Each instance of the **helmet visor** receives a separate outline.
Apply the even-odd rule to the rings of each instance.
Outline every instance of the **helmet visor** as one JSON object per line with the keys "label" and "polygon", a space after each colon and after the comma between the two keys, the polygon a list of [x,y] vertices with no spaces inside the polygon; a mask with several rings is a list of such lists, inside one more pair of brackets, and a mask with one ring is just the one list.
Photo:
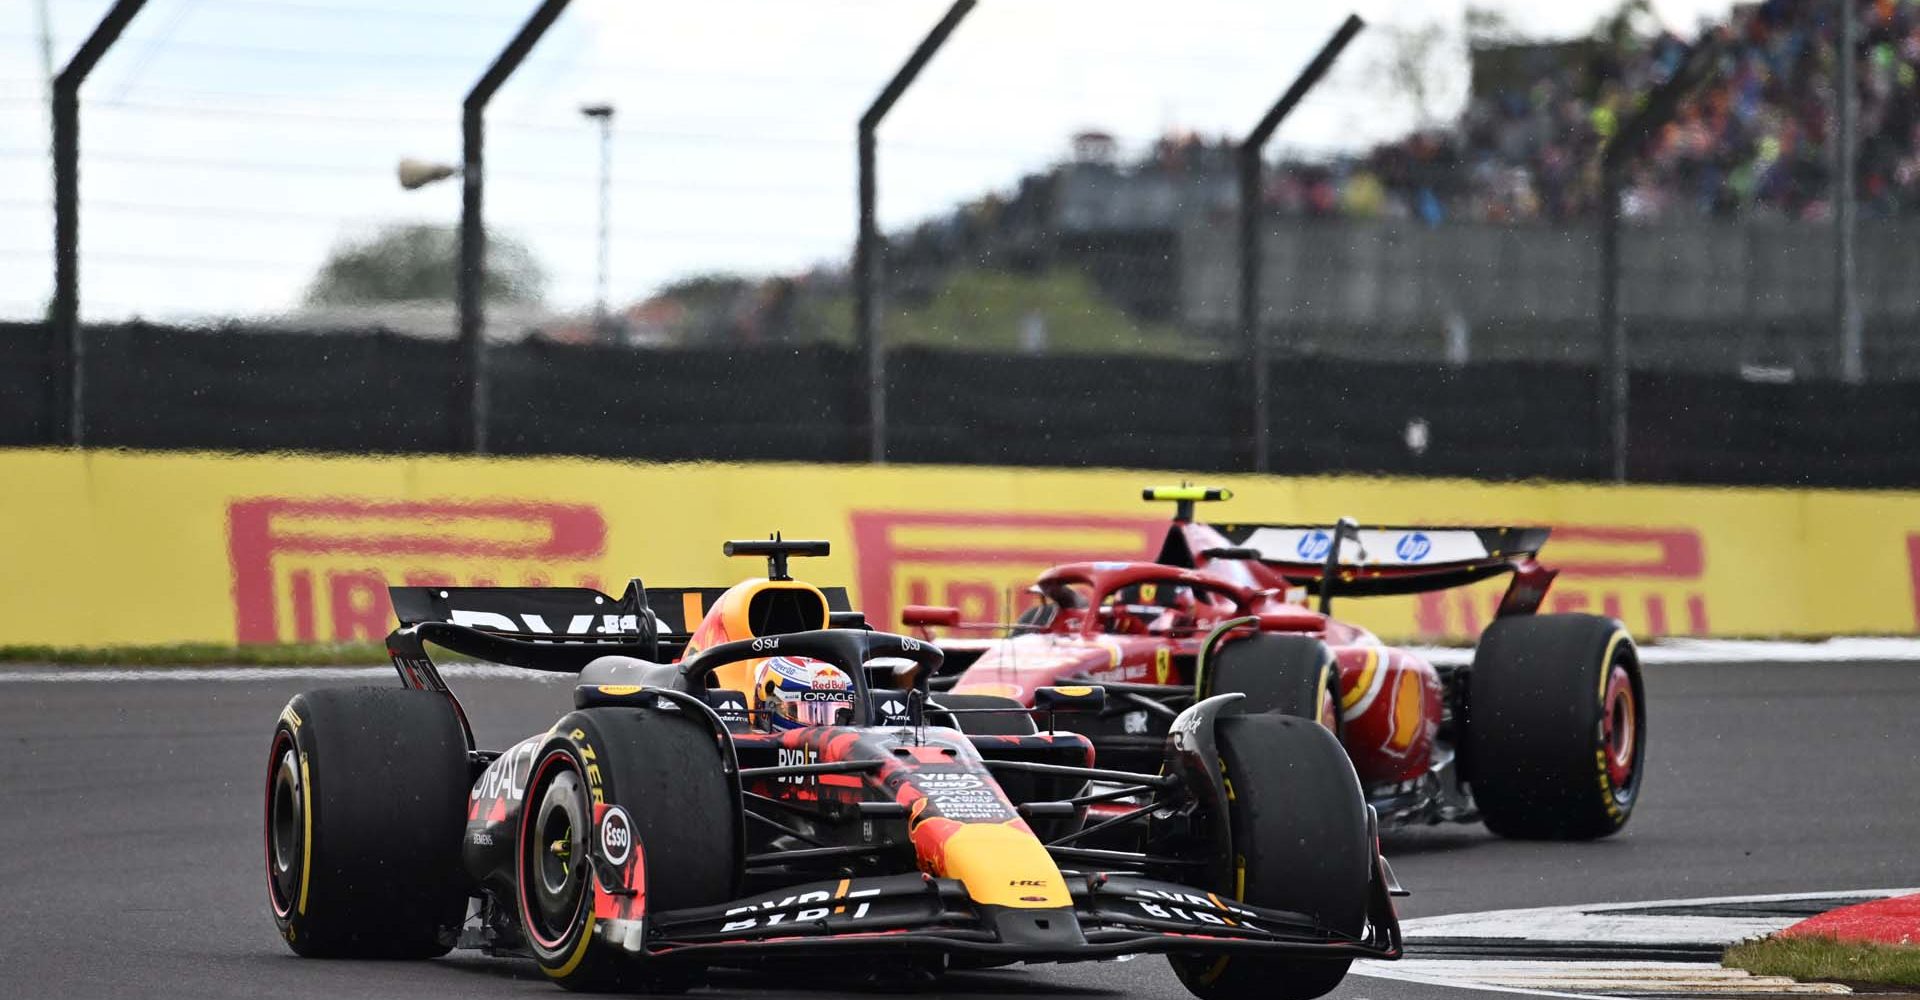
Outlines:
{"label": "helmet visor", "polygon": [[811,690],[788,695],[776,701],[773,707],[779,716],[797,724],[811,726],[852,724],[855,693],[850,690]]}

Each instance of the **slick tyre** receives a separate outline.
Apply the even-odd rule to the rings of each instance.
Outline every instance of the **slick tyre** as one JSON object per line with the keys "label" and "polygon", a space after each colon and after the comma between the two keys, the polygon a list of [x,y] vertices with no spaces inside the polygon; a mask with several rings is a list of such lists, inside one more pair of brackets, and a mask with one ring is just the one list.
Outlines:
{"label": "slick tyre", "polygon": [[927,719],[930,724],[954,728],[967,735],[1015,736],[1032,735],[1038,731],[1032,716],[1025,712],[953,712],[940,709],[1021,709],[1021,704],[1014,699],[990,695],[941,694],[927,710]]}
{"label": "slick tyre", "polygon": [[[1267,714],[1221,717],[1215,733],[1230,797],[1230,825],[1236,877],[1235,897],[1253,905],[1309,914],[1323,927],[1357,937],[1364,929],[1373,851],[1362,790],[1344,749],[1325,728],[1307,719]],[[1173,969],[1190,992],[1204,1000],[1310,1000],[1334,989],[1346,975],[1351,959],[1275,958],[1251,956],[1197,957],[1169,956]]]}
{"label": "slick tyre", "polygon": [[738,802],[724,776],[722,754],[714,732],[698,719],[650,708],[594,707],[564,716],[534,758],[515,850],[516,907],[527,945],[544,973],[561,986],[577,991],[628,990],[675,993],[692,985],[699,971],[683,965],[665,966],[631,955],[597,933],[589,853],[594,802],[622,805],[633,821],[633,851],[641,857],[648,911],[708,905],[731,899],[736,885]]}
{"label": "slick tyre", "polygon": [[468,893],[460,857],[469,782],[466,739],[451,705],[443,695],[401,688],[322,689],[296,695],[280,713],[267,762],[265,814],[266,869],[271,908],[282,936],[292,950],[306,957],[425,958],[446,954],[464,917]]}
{"label": "slick tyre", "polygon": [[1242,713],[1270,712],[1315,720],[1337,735],[1342,731],[1339,709],[1340,688],[1337,660],[1323,641],[1305,636],[1260,633],[1224,642],[1200,669],[1196,690],[1199,699],[1233,691],[1245,694]]}
{"label": "slick tyre", "polygon": [[1465,772],[1486,826],[1495,833],[1510,838],[1568,840],[1594,839],[1616,833],[1629,819],[1642,783],[1646,734],[1644,690],[1635,645],[1617,620],[1589,615],[1561,614],[1496,620],[1483,634],[1471,667],[1465,704]]}

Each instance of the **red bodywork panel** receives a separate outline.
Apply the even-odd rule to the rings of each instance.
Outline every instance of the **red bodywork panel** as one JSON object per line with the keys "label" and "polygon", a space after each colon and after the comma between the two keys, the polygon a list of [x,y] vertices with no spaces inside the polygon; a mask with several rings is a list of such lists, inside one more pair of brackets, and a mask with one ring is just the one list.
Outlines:
{"label": "red bodywork panel", "polygon": [[[944,639],[944,648],[982,650],[953,688],[954,693],[1000,695],[1032,705],[1034,688],[1089,678],[1097,682],[1191,686],[1199,648],[1214,625],[1235,618],[1259,615],[1263,631],[1296,633],[1320,638],[1335,652],[1340,671],[1339,701],[1348,752],[1364,785],[1375,786],[1414,780],[1427,772],[1442,718],[1444,693],[1440,676],[1425,659],[1407,650],[1386,646],[1365,629],[1305,607],[1301,590],[1275,567],[1254,559],[1207,557],[1209,550],[1232,548],[1229,540],[1206,524],[1177,521],[1170,528],[1167,551],[1184,550],[1193,568],[1161,562],[1084,562],[1057,566],[1040,576],[1033,589],[1059,610],[1044,630],[993,640]],[[1530,614],[1543,595],[1554,573],[1528,558],[1515,562],[1516,580],[1502,613]]]}

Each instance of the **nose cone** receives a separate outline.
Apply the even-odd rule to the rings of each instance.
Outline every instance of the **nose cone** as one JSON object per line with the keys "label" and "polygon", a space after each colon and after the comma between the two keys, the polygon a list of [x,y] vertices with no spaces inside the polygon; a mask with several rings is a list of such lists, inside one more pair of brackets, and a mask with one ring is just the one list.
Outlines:
{"label": "nose cone", "polygon": [[[1033,909],[1071,906],[1071,898],[1061,874],[1048,852],[1022,821],[961,823],[945,831],[937,862],[939,874],[962,881],[975,904],[1021,909]],[[936,819],[922,827],[942,822]]]}
{"label": "nose cone", "polygon": [[921,825],[922,829],[943,839],[935,862],[936,874],[960,880],[986,923],[994,930],[1001,943],[1029,949],[1038,954],[1050,954],[1085,944],[1065,882],[1050,855],[1022,821],[962,823],[937,818]]}

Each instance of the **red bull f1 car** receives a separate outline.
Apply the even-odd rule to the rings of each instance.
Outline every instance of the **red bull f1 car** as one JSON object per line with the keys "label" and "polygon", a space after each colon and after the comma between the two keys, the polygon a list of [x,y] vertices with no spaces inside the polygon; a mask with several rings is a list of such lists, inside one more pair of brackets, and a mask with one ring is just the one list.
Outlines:
{"label": "red bull f1 car", "polygon": [[[1354,958],[1397,958],[1401,950],[1391,871],[1378,852],[1374,815],[1338,741],[1314,722],[1251,707],[1238,692],[1201,698],[1169,719],[1150,767],[1104,767],[1088,738],[1032,721],[1102,708],[1106,694],[1096,686],[1039,686],[1021,707],[946,705],[928,691],[944,653],[929,641],[870,630],[840,592],[789,578],[789,556],[826,553],[826,544],[776,540],[728,544],[730,554],[768,557],[768,574],[724,590],[649,590],[634,580],[621,598],[574,588],[392,588],[399,628],[387,639],[400,686],[307,691],[288,702],[273,732],[266,777],[265,870],[275,923],[299,955],[432,957],[457,947],[531,958],[553,980],[569,988],[685,989],[712,967],[753,966],[831,954],[886,956],[857,966],[933,975],[946,967],[1095,960],[1142,953],[1164,953],[1187,988],[1204,998],[1314,998],[1334,988]],[[571,713],[505,750],[478,749],[463,710],[426,651],[429,642],[507,665],[579,674]],[[1126,810],[1095,815],[1092,807],[1124,799]]]}
{"label": "red bull f1 car", "polygon": [[[1033,706],[1039,687],[1097,682],[1109,695],[1102,712],[1074,717],[1069,726],[1091,738],[1103,760],[1118,767],[1151,767],[1163,737],[1187,706],[1230,692],[1242,694],[1253,709],[1316,719],[1339,736],[1382,824],[1482,821],[1497,834],[1523,838],[1586,840],[1621,830],[1639,797],[1646,739],[1644,688],[1634,643],[1617,620],[1589,615],[1536,613],[1556,573],[1536,560],[1548,528],[1360,527],[1347,518],[1334,525],[1205,524],[1194,520],[1195,504],[1229,498],[1225,490],[1183,487],[1145,490],[1145,499],[1175,501],[1176,514],[1155,562],[1078,562],[1046,570],[1032,589],[1038,600],[1002,638],[946,641],[946,674],[934,683],[952,704]],[[1505,573],[1512,579],[1468,666],[1440,668],[1413,651],[1384,645],[1366,629],[1331,616],[1332,598],[1414,594],[1474,583]],[[926,627],[962,625],[953,608],[914,606],[904,612],[906,624]]]}

